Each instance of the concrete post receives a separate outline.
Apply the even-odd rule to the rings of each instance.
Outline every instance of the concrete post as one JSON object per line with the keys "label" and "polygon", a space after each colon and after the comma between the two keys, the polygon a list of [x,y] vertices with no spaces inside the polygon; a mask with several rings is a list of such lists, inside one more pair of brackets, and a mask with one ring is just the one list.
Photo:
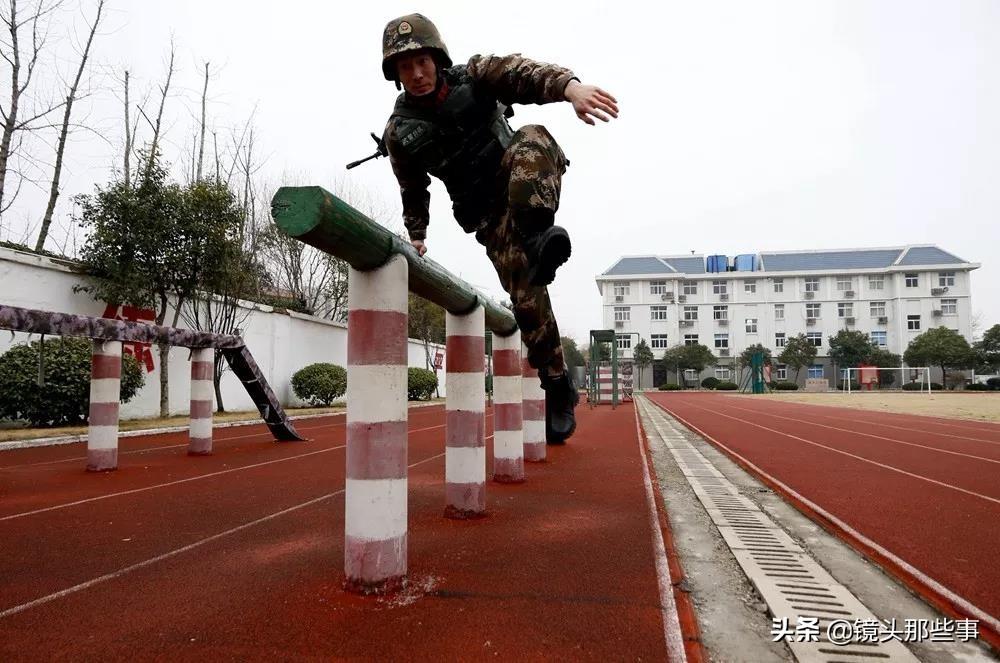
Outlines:
{"label": "concrete post", "polygon": [[108,341],[94,340],[92,344],[92,371],[90,389],[89,422],[87,456],[87,471],[107,471],[117,469],[119,410],[122,357],[122,343],[118,341]]}
{"label": "concrete post", "polygon": [[192,350],[191,363],[191,384],[189,438],[188,455],[211,455],[213,446],[213,429],[214,387],[213,378],[215,349],[211,348],[198,348]]}
{"label": "concrete post", "polygon": [[546,458],[545,404],[545,393],[541,386],[537,370],[528,364],[526,347],[522,346],[522,383],[524,446],[524,456],[526,461],[533,462],[544,462]]}
{"label": "concrete post", "polygon": [[525,481],[522,412],[521,366],[522,346],[520,332],[516,331],[505,337],[495,335],[493,343],[494,367],[494,480],[503,483],[517,483]]}
{"label": "concrete post", "polygon": [[446,313],[446,392],[446,496],[445,517],[460,519],[478,517],[486,513],[485,498],[486,449],[485,444],[485,314],[483,307],[477,306],[472,312],[461,316]]}

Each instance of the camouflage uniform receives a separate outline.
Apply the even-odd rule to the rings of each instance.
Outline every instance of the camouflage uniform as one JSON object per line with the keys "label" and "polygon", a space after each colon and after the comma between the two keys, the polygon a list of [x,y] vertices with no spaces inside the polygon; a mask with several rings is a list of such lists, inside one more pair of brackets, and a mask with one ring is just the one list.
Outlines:
{"label": "camouflage uniform", "polygon": [[[527,275],[528,260],[522,245],[523,236],[551,227],[558,207],[562,176],[569,162],[551,134],[541,125],[529,125],[517,130],[496,166],[496,175],[481,216],[460,215],[456,203],[456,216],[466,232],[475,232],[477,240],[484,245],[504,288],[510,296],[530,364],[536,368],[551,367],[560,371],[564,365],[559,333],[546,288],[530,285]],[[502,104],[541,104],[563,101],[565,86],[577,77],[569,70],[556,65],[538,62],[516,55],[501,57],[476,55],[465,64],[438,71],[439,89],[426,97],[430,105],[439,103],[448,90],[442,90],[442,82],[457,77],[471,77],[477,95],[490,97]],[[424,240],[429,219],[429,176],[424,166],[409,159],[397,133],[398,117],[391,117],[386,127],[385,136],[391,164],[400,186],[404,221],[411,240]]]}

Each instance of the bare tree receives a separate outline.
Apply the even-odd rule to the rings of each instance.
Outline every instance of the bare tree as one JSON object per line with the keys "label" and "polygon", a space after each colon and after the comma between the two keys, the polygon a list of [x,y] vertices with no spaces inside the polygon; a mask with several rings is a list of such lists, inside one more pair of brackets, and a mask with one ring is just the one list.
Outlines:
{"label": "bare tree", "polygon": [[[39,59],[48,37],[50,16],[62,5],[63,0],[38,0],[30,5],[26,12],[19,12],[17,0],[10,0],[8,7],[0,9],[0,20],[10,37],[10,42],[0,39],[0,55],[11,67],[9,107],[0,107],[0,117],[3,121],[3,131],[0,137],[0,214],[7,210],[17,197],[24,174],[17,171],[20,178],[17,190],[4,206],[4,197],[11,156],[17,152],[18,143],[14,143],[15,134],[22,131],[30,131],[34,122],[42,119],[62,106],[64,102],[41,105],[42,110],[34,109],[26,120],[21,117],[22,105],[26,100],[25,96],[34,78]],[[30,25],[30,52],[22,53],[22,30]]]}
{"label": "bare tree", "polygon": [[209,80],[209,62],[205,62],[204,84],[202,93],[201,104],[200,138],[198,151],[197,166],[195,177],[196,181],[202,179],[202,172],[205,143],[206,120],[207,102],[207,92]]}
{"label": "bare tree", "polygon": [[155,162],[161,136],[161,130],[163,114],[166,100],[168,96],[172,78],[175,70],[174,65],[176,48],[172,39],[168,69],[165,83],[161,88],[161,96],[159,109],[155,123],[151,121],[139,105],[139,110],[147,120],[153,130],[153,135],[151,140],[149,153],[145,167],[143,179],[148,179]]}
{"label": "bare tree", "polygon": [[91,25],[88,36],[75,77],[69,89],[65,102],[63,121],[57,144],[55,166],[46,210],[42,220],[41,229],[35,247],[35,251],[42,251],[47,238],[58,196],[64,155],[72,111],[82,77],[86,67],[95,34],[102,19],[105,4],[105,0],[98,0],[95,19]]}

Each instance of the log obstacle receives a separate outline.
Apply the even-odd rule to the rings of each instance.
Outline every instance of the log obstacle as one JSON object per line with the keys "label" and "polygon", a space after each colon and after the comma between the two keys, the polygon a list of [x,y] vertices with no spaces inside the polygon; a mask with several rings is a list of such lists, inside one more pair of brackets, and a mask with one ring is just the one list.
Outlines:
{"label": "log obstacle", "polygon": [[156,343],[190,348],[192,352],[189,455],[207,455],[212,451],[213,370],[215,349],[220,350],[234,372],[244,385],[275,438],[280,441],[301,440],[242,339],[237,336],[87,316],[14,307],[0,304],[0,329],[43,335],[84,337],[92,339],[92,348],[87,471],[108,471],[117,469],[122,344],[127,343]]}
{"label": "log obstacle", "polygon": [[[382,593],[405,585],[407,568],[406,350],[407,344],[407,291],[441,306],[446,312],[446,348],[445,517],[464,519],[486,516],[485,373],[485,329],[493,332],[494,436],[493,479],[500,482],[524,482],[524,460],[544,460],[544,396],[536,370],[527,365],[514,315],[430,259],[419,256],[411,244],[320,187],[282,187],[272,199],[272,216],[281,232],[349,263],[348,310],[347,473],[345,533],[345,588],[361,593]],[[524,410],[531,410],[530,452],[525,445]]]}

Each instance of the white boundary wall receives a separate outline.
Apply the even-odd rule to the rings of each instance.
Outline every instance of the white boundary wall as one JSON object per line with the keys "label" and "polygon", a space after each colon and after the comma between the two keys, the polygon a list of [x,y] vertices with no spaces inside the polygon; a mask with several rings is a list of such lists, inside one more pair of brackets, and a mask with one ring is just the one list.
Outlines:
{"label": "white boundary wall", "polygon": [[[293,312],[277,312],[270,306],[246,303],[252,313],[243,324],[243,336],[253,356],[282,404],[288,406],[306,405],[294,396],[290,383],[291,376],[302,367],[315,362],[327,362],[347,367],[347,325]],[[73,272],[64,262],[0,247],[0,303],[18,307],[95,316],[101,316],[107,306],[85,293],[73,293],[73,287],[85,283],[84,277]],[[188,414],[190,402],[190,380],[189,349],[173,347],[170,352],[170,414]],[[121,406],[121,419],[156,417],[159,412],[159,349],[154,347],[152,352],[156,370],[146,374],[146,385],[130,402]],[[236,377],[228,370],[222,378],[222,394],[226,411],[255,410],[253,403]],[[409,367],[426,368],[424,343],[410,339],[408,351]],[[0,355],[13,344],[22,344],[29,340],[28,335],[0,330]],[[438,372],[440,396],[445,397],[445,364]],[[444,346],[431,344],[431,361],[437,349],[444,353]],[[173,320],[171,311],[167,317],[167,325]],[[182,318],[177,326],[186,327]]]}

